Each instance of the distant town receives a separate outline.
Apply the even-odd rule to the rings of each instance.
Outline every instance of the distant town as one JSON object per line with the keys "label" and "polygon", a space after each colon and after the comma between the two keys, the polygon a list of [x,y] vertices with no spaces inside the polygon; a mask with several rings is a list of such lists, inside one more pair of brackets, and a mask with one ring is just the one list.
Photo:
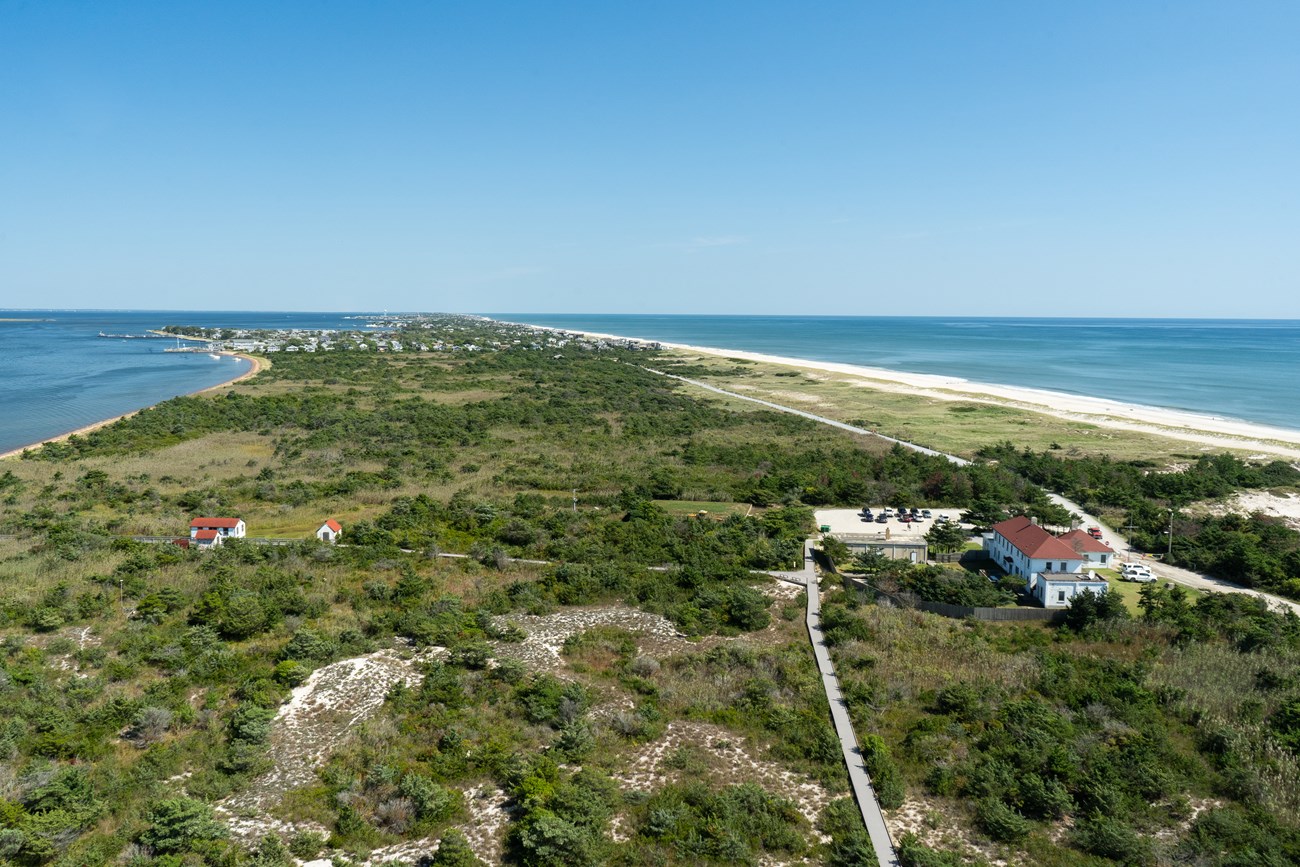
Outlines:
{"label": "distant town", "polygon": [[349,317],[364,322],[358,329],[239,329],[168,325],[152,334],[177,339],[179,345],[166,351],[207,352],[221,351],[270,353],[288,352],[369,351],[382,352],[459,352],[500,351],[513,348],[593,351],[615,349],[638,351],[661,349],[657,342],[615,337],[604,338],[535,326],[496,322],[482,317],[464,315],[398,314]]}

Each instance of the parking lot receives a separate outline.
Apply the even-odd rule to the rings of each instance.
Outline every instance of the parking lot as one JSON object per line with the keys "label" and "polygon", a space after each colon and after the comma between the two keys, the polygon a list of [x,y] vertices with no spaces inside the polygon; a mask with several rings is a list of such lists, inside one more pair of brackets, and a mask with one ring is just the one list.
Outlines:
{"label": "parking lot", "polygon": [[[942,514],[952,521],[958,521],[962,509],[931,509],[932,517],[911,523],[900,522],[895,514],[885,523],[877,523],[873,520],[869,522],[864,520],[859,509],[826,509],[815,511],[815,520],[819,526],[830,526],[830,534],[866,534],[877,533],[883,536],[887,528],[890,532],[891,537],[910,534],[923,535]],[[885,507],[872,506],[873,516],[878,516]]]}

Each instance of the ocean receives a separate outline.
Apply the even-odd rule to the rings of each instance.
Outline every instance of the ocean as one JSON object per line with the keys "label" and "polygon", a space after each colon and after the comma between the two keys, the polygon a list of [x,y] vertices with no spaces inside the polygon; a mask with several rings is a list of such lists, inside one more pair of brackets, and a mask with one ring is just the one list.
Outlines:
{"label": "ocean", "polygon": [[[971,381],[1043,389],[1223,417],[1300,430],[1300,404],[1294,383],[1300,370],[1300,320],[1039,319],[916,317],[706,316],[488,314],[502,320],[913,372],[962,377]],[[246,369],[246,362],[200,354],[162,353],[167,341],[102,339],[98,332],[135,334],[170,324],[241,328],[354,328],[361,324],[344,313],[193,311],[0,311],[0,317],[38,321],[0,321],[0,453],[179,395],[228,381]]]}
{"label": "ocean", "polygon": [[1243,320],[804,316],[706,316],[493,314],[493,318],[523,323],[910,372],[960,377],[973,382],[1026,387],[1190,412],[1300,430],[1300,320]]}

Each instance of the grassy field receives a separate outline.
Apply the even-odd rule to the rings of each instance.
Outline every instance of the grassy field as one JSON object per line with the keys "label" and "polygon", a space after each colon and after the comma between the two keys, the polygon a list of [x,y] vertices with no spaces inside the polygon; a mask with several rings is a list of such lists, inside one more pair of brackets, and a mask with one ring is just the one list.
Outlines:
{"label": "grassy field", "polygon": [[706,513],[710,516],[721,518],[731,515],[747,516],[753,513],[754,507],[748,504],[717,501],[672,500],[654,500],[656,504],[669,514],[675,516]]}
{"label": "grassy field", "polygon": [[[1176,463],[1207,451],[1220,452],[1226,450],[1157,435],[1110,428],[1012,407],[979,402],[953,394],[952,399],[930,398],[890,391],[886,382],[874,388],[870,379],[759,362],[741,364],[732,359],[677,352],[672,356],[690,364],[690,377],[734,391],[809,411],[906,441],[967,457],[986,444],[1010,440],[1023,448],[1041,450],[1058,447],[1068,456],[1107,455],[1116,460],[1143,459]],[[1236,451],[1244,457],[1251,451],[1244,447]]]}

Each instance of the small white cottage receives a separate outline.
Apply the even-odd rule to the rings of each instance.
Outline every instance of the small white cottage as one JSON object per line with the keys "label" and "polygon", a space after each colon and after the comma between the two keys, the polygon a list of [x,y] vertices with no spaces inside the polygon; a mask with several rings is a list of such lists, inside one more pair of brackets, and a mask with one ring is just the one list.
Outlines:
{"label": "small white cottage", "polygon": [[245,536],[246,528],[244,522],[240,519],[228,517],[200,517],[192,520],[190,526],[190,535],[191,539],[198,538],[199,533],[206,531],[214,531],[223,537],[241,538]]}
{"label": "small white cottage", "polygon": [[320,540],[332,544],[336,542],[341,534],[342,530],[341,525],[333,519],[327,519],[316,532],[316,537]]}
{"label": "small white cottage", "polygon": [[1086,590],[1098,595],[1107,594],[1109,587],[1107,581],[1091,572],[1065,573],[1039,572],[1029,578],[1027,591],[1046,608],[1066,608],[1074,598]]}

